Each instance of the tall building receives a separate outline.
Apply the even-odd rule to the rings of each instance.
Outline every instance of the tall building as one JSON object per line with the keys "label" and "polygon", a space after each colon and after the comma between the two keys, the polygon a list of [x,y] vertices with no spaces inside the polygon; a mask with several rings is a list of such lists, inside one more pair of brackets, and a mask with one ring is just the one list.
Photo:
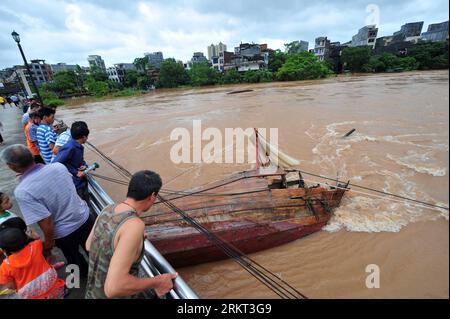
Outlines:
{"label": "tall building", "polygon": [[227,46],[221,42],[217,45],[211,44],[211,45],[207,47],[208,59],[209,60],[211,61],[213,57],[219,57],[220,53],[222,52],[222,53],[226,51],[227,50]]}
{"label": "tall building", "polygon": [[327,37],[319,37],[315,39],[315,41],[314,54],[317,56],[320,61],[324,61],[329,56],[330,42]]}
{"label": "tall building", "polygon": [[424,22],[420,21],[421,22],[417,22],[407,23],[401,26],[401,29],[393,34],[393,41],[407,41],[411,39],[411,38],[420,37],[422,30]]}
{"label": "tall building", "polygon": [[90,67],[96,66],[100,68],[103,72],[106,72],[106,69],[104,61],[101,57],[102,56],[96,55],[89,55],[87,59]]}
{"label": "tall building", "polygon": [[[38,87],[45,83],[53,80],[53,73],[50,65],[46,63],[45,64],[45,60],[37,59],[35,60],[31,60],[31,63],[29,64],[33,79]],[[26,72],[27,79],[29,80],[28,72]]]}
{"label": "tall building", "polygon": [[402,26],[400,30],[389,36],[384,36],[376,39],[374,51],[374,54],[379,55],[386,53],[396,54],[397,55],[406,54],[411,47],[421,39],[421,33],[423,25],[423,21],[418,22],[407,23]]}
{"label": "tall building", "polygon": [[164,61],[163,54],[164,53],[157,51],[159,52],[147,53],[144,54],[148,59],[150,66],[150,68],[158,69],[158,71],[161,67],[162,62]]}
{"label": "tall building", "polygon": [[225,63],[224,70],[235,69],[240,72],[243,72],[251,70],[258,70],[262,69],[267,68],[269,56],[269,49],[267,48],[267,44],[241,43],[239,47],[235,47],[234,54],[231,60],[230,64]]}
{"label": "tall building", "polygon": [[132,70],[136,70],[135,64],[131,63],[118,63],[113,66],[114,67],[109,67],[106,72],[109,80],[119,83],[124,83],[125,79],[126,72]]}
{"label": "tall building", "polygon": [[365,26],[359,30],[357,34],[352,37],[351,45],[352,47],[363,46],[370,46],[374,49],[375,45],[378,32],[378,28],[376,28],[376,25],[367,25],[369,26]]}
{"label": "tall building", "polygon": [[226,64],[230,64],[234,55],[232,52],[222,51],[224,52],[219,52],[219,56],[213,56],[211,60],[212,66],[215,69],[222,72],[225,70],[225,66]]}
{"label": "tall building", "polygon": [[427,32],[422,33],[422,39],[426,41],[434,41],[432,42],[444,41],[448,40],[449,36],[449,21],[445,21],[445,22],[433,24],[429,24]]}

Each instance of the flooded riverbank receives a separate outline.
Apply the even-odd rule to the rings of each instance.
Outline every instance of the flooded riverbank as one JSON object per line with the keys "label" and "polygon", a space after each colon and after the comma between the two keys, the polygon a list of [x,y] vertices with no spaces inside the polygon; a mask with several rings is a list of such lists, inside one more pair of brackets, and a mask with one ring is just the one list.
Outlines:
{"label": "flooded riverbank", "polygon": [[[160,173],[166,182],[192,166],[188,164],[176,165],[170,161],[170,150],[174,143],[169,137],[173,128],[182,127],[192,131],[192,120],[202,120],[202,127],[231,128],[278,128],[280,149],[299,160],[303,170],[348,180],[354,183],[442,205],[449,205],[449,148],[448,71],[433,71],[332,78],[316,81],[243,85],[197,89],[159,91],[140,97],[83,104],[77,108],[62,108],[57,115],[69,123],[75,120],[85,120],[91,128],[90,141],[129,170],[152,169]],[[371,297],[404,298],[433,297],[448,298],[448,210],[436,211],[401,202],[371,197],[354,192],[348,195],[324,231],[286,245],[251,255],[259,262],[276,273],[308,296],[315,298]],[[271,298],[275,296],[230,260],[181,269],[180,273],[202,296],[207,298],[258,297]],[[232,172],[248,169],[248,164],[201,164],[170,184],[170,189],[185,189],[223,178]],[[365,285],[365,267],[370,264],[379,265],[381,273],[381,288],[368,290]],[[125,193],[125,187],[101,182],[114,199],[121,199]],[[99,174],[116,177],[116,173],[100,161]],[[252,92],[230,95],[226,92],[251,88]],[[347,139],[340,138],[353,127],[357,131]],[[88,161],[99,161],[95,155],[87,152]],[[308,182],[315,183],[317,178],[309,178]]]}

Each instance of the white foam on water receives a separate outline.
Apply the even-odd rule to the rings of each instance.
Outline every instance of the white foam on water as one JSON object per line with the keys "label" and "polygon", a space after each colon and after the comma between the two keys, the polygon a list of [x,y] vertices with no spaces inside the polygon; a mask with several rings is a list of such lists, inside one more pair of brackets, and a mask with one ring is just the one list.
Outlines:
{"label": "white foam on water", "polygon": [[440,177],[445,176],[447,172],[446,168],[436,167],[436,161],[430,157],[432,155],[429,153],[419,154],[413,151],[409,151],[407,156],[401,157],[395,156],[391,154],[387,154],[386,157],[392,161],[393,161],[399,165],[406,167],[415,171],[419,173],[428,174],[436,177]]}
{"label": "white foam on water", "polygon": [[341,156],[344,151],[351,149],[351,145],[345,145],[341,147],[336,150],[336,154],[339,158]]}
{"label": "white foam on water", "polygon": [[[312,163],[329,171],[337,171],[341,177],[348,178],[357,185],[363,179],[368,182],[366,186],[382,190],[386,192],[439,205],[426,190],[411,180],[419,173],[425,173],[431,178],[445,176],[448,170],[442,167],[441,156],[440,152],[448,148],[448,143],[437,134],[433,133],[374,136],[357,132],[346,138],[342,138],[342,126],[350,126],[356,122],[351,121],[328,124],[321,134],[317,127],[311,127],[306,134],[317,141],[312,150],[314,157]],[[332,218],[323,230],[333,232],[343,229],[354,232],[397,232],[410,223],[418,221],[436,220],[440,218],[449,219],[448,211],[444,209],[437,210],[424,207],[412,202],[402,201],[398,198],[376,194],[380,198],[356,192],[371,193],[354,187],[343,200],[340,206],[336,209]],[[351,161],[356,151],[352,148],[359,143],[380,143],[381,148],[384,143],[394,144],[394,149],[390,154],[381,154],[369,144],[360,145],[356,150],[367,149],[366,153],[359,154],[359,160],[355,163]],[[385,162],[386,156],[388,160],[401,166],[393,169],[387,167]],[[355,172],[355,165],[358,167],[358,176],[347,175],[347,170]],[[404,147],[400,148],[395,145],[406,146],[409,150],[407,154],[395,153],[403,151]],[[361,164],[366,167],[367,173],[361,172]]]}
{"label": "white foam on water", "polygon": [[353,232],[398,232],[409,223],[413,221],[413,216],[407,212],[401,203],[393,203],[387,202],[381,199],[377,199],[361,196],[356,196],[344,200],[339,208],[335,211],[333,216],[327,225],[323,228],[325,231],[334,232],[344,229]]}

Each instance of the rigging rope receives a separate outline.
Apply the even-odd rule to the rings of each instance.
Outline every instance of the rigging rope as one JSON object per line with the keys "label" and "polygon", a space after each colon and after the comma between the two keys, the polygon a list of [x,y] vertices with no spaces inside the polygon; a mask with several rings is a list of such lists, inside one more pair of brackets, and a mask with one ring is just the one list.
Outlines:
{"label": "rigging rope", "polygon": [[[448,211],[449,207],[438,205],[433,204],[426,202],[410,198],[404,196],[382,191],[372,188],[351,183],[348,185],[351,186],[371,191],[385,195],[394,197],[409,201],[415,202],[429,207],[443,209]],[[291,170],[294,172],[300,172],[300,173],[325,179],[333,181],[338,183],[342,182],[337,179],[304,171],[302,170]]]}
{"label": "rigging rope", "polygon": [[[221,239],[191,217],[185,212],[169,201],[188,196],[233,196],[265,191],[268,189],[255,190],[247,192],[231,193],[204,193],[207,191],[236,181],[238,180],[232,180],[227,183],[198,191],[175,191],[162,188],[161,193],[171,195],[180,196],[174,198],[166,199],[160,195],[158,195],[159,202],[154,204],[162,203],[174,212],[178,214],[193,227],[203,234],[213,243],[223,251],[228,257],[232,258],[248,272],[282,298],[306,298],[305,296],[273,273],[254,261],[234,247]],[[389,200],[403,203],[407,201],[415,203],[412,206],[449,210],[448,207],[437,205],[395,194],[355,184],[348,184],[352,186],[384,195],[394,197]],[[94,152],[112,166],[114,170],[127,180],[131,178],[132,174],[93,145],[88,142],[88,144]],[[289,170],[289,172],[296,172],[336,182],[337,186],[331,186],[337,189],[349,190],[349,188],[339,186],[340,181],[337,179],[301,170]],[[90,173],[94,176],[121,185],[128,185],[127,181],[112,178]],[[382,196],[359,191],[350,190],[355,193],[385,199],[387,198]],[[194,166],[178,175],[170,181],[192,170]]]}
{"label": "rigging rope", "polygon": [[[228,256],[232,258],[248,272],[266,286],[282,298],[292,299],[307,298],[307,297],[269,270],[265,268],[244,254],[233,246],[226,242],[216,235],[212,233],[206,228],[188,215],[182,210],[160,195],[158,195],[159,201],[165,205],[173,211],[181,215],[184,219],[201,233],[205,235],[208,239],[218,247]],[[120,174],[127,179],[131,178],[132,174],[119,164],[115,162],[109,157],[89,142],[88,145],[93,149],[92,150],[108,163]],[[111,181],[115,179],[112,178],[105,178]],[[115,180],[118,182],[122,183],[125,181]]]}

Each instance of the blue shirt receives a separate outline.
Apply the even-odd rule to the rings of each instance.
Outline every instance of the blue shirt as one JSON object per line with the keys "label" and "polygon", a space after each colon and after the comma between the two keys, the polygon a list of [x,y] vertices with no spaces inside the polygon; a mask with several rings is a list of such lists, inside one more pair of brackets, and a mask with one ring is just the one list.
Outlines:
{"label": "blue shirt", "polygon": [[71,137],[69,141],[60,148],[58,153],[52,162],[58,162],[65,165],[70,173],[72,174],[74,184],[77,189],[81,188],[86,186],[87,182],[86,178],[82,178],[76,177],[80,167],[87,164],[84,160],[84,147]]}
{"label": "blue shirt", "polygon": [[40,126],[34,123],[29,127],[29,137],[31,142],[33,142],[37,141],[37,128]]}
{"label": "blue shirt", "polygon": [[89,216],[89,209],[85,201],[80,198],[77,193],[70,174],[64,165],[57,163],[47,165],[38,164],[21,176],[19,185],[15,189],[14,194],[27,225],[31,225],[51,216],[53,220],[54,228],[54,238],[57,239],[65,237],[71,234],[78,229],[85,223]]}
{"label": "blue shirt", "polygon": [[62,133],[58,136],[56,141],[55,146],[61,147],[67,143],[71,137],[71,134],[70,129],[68,129]]}
{"label": "blue shirt", "polygon": [[27,125],[30,119],[30,116],[28,112],[27,111],[24,115],[23,113],[22,119],[22,123],[24,126]]}
{"label": "blue shirt", "polygon": [[52,163],[51,162],[53,154],[52,148],[51,150],[49,146],[51,144],[55,144],[56,138],[56,134],[53,129],[53,128],[46,124],[40,124],[38,128],[37,129],[37,137],[39,149],[43,159],[44,159],[45,163],[47,164]]}

